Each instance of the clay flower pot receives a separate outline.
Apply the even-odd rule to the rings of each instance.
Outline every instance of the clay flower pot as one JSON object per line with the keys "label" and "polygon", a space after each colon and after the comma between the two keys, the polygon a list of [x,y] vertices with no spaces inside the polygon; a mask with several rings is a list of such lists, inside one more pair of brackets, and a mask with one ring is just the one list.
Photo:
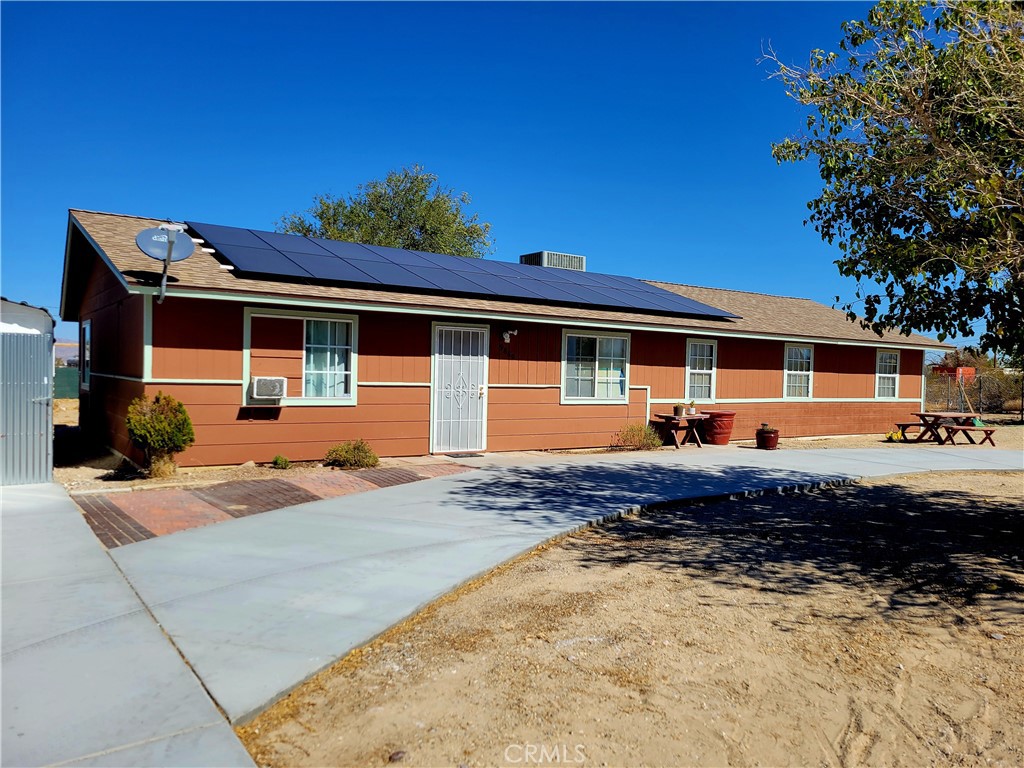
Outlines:
{"label": "clay flower pot", "polygon": [[779,432],[777,429],[757,429],[755,436],[757,449],[770,450],[774,450],[778,448]]}

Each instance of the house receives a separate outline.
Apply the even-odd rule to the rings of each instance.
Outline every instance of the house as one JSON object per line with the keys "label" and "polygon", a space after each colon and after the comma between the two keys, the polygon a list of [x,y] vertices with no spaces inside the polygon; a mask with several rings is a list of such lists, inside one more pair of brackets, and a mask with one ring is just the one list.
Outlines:
{"label": "house", "polygon": [[52,478],[53,455],[52,394],[54,367],[53,339],[54,320],[46,309],[0,297],[0,439],[0,485],[11,485],[50,482]]}
{"label": "house", "polygon": [[[846,320],[845,314],[809,300],[613,277],[578,270],[477,260],[193,223],[181,227],[194,244],[192,256],[171,263],[165,291],[160,285],[162,264],[140,251],[136,235],[165,221],[72,209],[69,214],[61,305],[61,318],[80,323],[82,426],[121,453],[131,454],[123,419],[132,398],[164,391],[185,403],[196,427],[196,444],[179,458],[183,465],[213,465],[268,460],[280,453],[293,460],[315,460],[340,441],[365,437],[381,456],[605,446],[626,422],[646,421],[680,401],[737,412],[734,438],[750,438],[760,422],[770,422],[786,436],[881,433],[922,407],[925,350],[949,348],[921,336],[875,335]],[[582,257],[543,253],[525,260],[578,267]]]}

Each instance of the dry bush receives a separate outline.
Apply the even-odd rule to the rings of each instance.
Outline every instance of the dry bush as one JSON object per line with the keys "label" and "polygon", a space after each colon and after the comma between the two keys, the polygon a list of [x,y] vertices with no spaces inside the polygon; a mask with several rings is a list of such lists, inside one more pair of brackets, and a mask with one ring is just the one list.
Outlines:
{"label": "dry bush", "polygon": [[632,422],[622,427],[614,439],[613,446],[627,450],[652,450],[662,445],[662,437],[648,423]]}

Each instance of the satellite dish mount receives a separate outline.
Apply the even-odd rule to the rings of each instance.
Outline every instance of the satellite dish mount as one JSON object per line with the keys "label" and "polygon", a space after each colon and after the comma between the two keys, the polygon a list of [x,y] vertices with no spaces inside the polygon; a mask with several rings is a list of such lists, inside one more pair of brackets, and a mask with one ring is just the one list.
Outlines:
{"label": "satellite dish mount", "polygon": [[169,267],[172,261],[181,261],[192,255],[195,246],[191,238],[185,234],[185,228],[182,224],[170,223],[164,223],[155,228],[144,229],[136,237],[136,243],[142,252],[153,259],[163,261],[163,267],[158,302],[161,303],[165,297]]}

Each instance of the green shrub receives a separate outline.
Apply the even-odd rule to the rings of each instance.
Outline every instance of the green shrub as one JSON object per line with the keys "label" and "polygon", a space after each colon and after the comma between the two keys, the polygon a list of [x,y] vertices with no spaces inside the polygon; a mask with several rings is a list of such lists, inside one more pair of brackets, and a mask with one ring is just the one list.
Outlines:
{"label": "green shrub", "polygon": [[370,446],[363,439],[355,440],[336,445],[329,449],[325,457],[325,466],[335,466],[348,469],[373,467],[379,465],[379,458]]}
{"label": "green shrub", "polygon": [[650,450],[660,447],[663,441],[658,432],[648,424],[633,422],[625,425],[616,436],[614,446],[629,450]]}
{"label": "green shrub", "polygon": [[276,469],[280,469],[285,470],[290,467],[290,460],[283,455],[277,454],[273,459],[271,463],[272,467]]}
{"label": "green shrub", "polygon": [[129,406],[126,418],[127,430],[132,443],[144,452],[150,475],[160,477],[173,476],[175,469],[173,454],[183,451],[195,442],[193,425],[184,405],[171,396],[159,392],[151,401],[145,395],[135,399]]}

